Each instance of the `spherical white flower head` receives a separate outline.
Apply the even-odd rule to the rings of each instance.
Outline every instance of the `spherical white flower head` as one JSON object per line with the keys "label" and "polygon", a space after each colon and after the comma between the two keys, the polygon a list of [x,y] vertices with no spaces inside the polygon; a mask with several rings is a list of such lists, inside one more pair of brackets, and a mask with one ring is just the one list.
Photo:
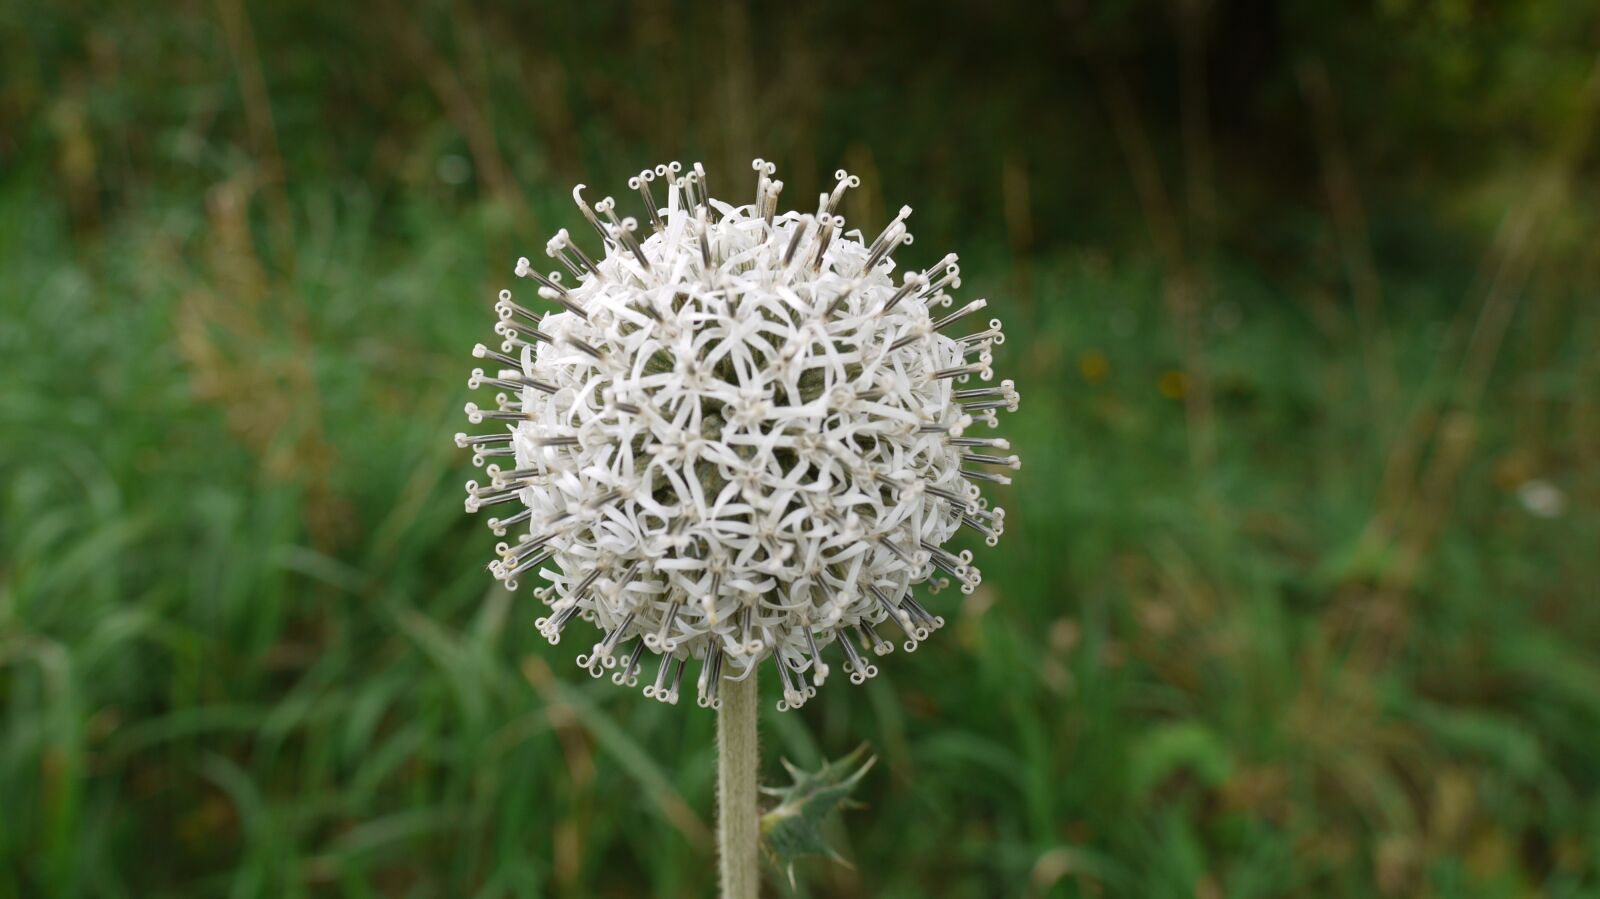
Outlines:
{"label": "spherical white flower head", "polygon": [[[1005,516],[978,496],[980,483],[1010,483],[991,468],[1018,468],[1003,439],[966,436],[976,421],[995,426],[997,409],[1015,410],[1019,399],[1010,380],[989,387],[992,346],[1003,342],[999,321],[961,337],[949,333],[986,305],[979,299],[946,314],[960,275],[954,254],[895,281],[892,253],[911,241],[906,208],[869,244],[836,213],[841,195],[859,180],[843,172],[812,214],[775,212],[782,185],[770,164],[757,159],[755,202],[737,207],[709,197],[703,168],[664,164],[629,181],[641,198],[646,221],[617,217],[611,197],[589,207],[578,185],[573,196],[604,248],[596,259],[560,230],[545,249],[572,277],[542,274],[523,258],[515,271],[561,311],[537,313],[503,290],[497,304],[499,349],[478,345],[470,386],[499,390],[494,409],[467,404],[471,422],[509,422],[506,431],[456,438],[487,471],[488,483],[468,482],[467,509],[522,507],[513,515],[488,520],[497,535],[526,530],[500,545],[490,570],[510,588],[535,569],[550,583],[534,592],[551,610],[536,626],[554,644],[574,617],[594,623],[602,636],[579,663],[622,684],[638,684],[646,651],[660,658],[648,696],[676,703],[687,659],[700,659],[699,704],[715,707],[721,678],[741,679],[771,656],[783,686],[782,709],[800,706],[831,671],[822,650],[837,641],[850,679],[858,684],[878,671],[868,658],[895,648],[882,629],[891,620],[909,652],[944,622],[911,596],[912,585],[956,583],[969,594],[980,580],[970,552],[944,548],[963,525],[994,545]],[[663,207],[651,185],[665,187]]]}

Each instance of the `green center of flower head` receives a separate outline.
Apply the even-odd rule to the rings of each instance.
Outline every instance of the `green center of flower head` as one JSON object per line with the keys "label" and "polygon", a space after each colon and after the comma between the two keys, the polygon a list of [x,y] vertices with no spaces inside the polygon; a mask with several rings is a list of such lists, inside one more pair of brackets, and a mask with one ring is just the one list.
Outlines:
{"label": "green center of flower head", "polygon": [[[494,367],[474,369],[469,386],[498,390],[494,409],[467,404],[470,422],[505,422],[504,431],[456,437],[486,469],[489,483],[468,482],[467,509],[520,505],[515,515],[488,519],[496,534],[526,531],[499,546],[490,570],[510,588],[536,568],[549,582],[534,592],[551,610],[536,626],[553,643],[575,617],[593,622],[604,635],[579,663],[622,684],[637,684],[646,650],[661,657],[648,695],[675,704],[687,659],[700,658],[699,704],[715,707],[722,678],[742,679],[771,656],[783,685],[782,709],[800,706],[831,670],[821,651],[837,641],[853,683],[877,673],[861,648],[883,656],[895,647],[877,629],[892,618],[909,652],[944,622],[910,594],[919,582],[936,591],[952,579],[969,594],[981,579],[970,552],[943,548],[964,524],[994,545],[1005,517],[978,495],[980,482],[1010,483],[1005,475],[963,466],[1019,467],[1004,439],[965,436],[976,421],[995,427],[998,409],[1015,410],[1019,399],[1011,381],[989,382],[992,347],[1004,341],[998,320],[962,337],[948,333],[987,304],[981,299],[944,313],[960,280],[954,253],[895,282],[893,252],[911,242],[907,206],[870,244],[836,212],[844,191],[859,181],[841,171],[813,213],[776,212],[782,185],[770,164],[757,159],[755,201],[737,207],[708,196],[703,168],[662,165],[629,181],[640,196],[647,222],[617,217],[611,197],[590,206],[576,187],[573,198],[600,240],[598,260],[560,230],[545,249],[570,276],[540,273],[524,257],[515,271],[560,311],[541,314],[502,290],[496,306],[499,350],[480,344],[473,352]],[[665,205],[658,205],[652,184],[665,181]]]}

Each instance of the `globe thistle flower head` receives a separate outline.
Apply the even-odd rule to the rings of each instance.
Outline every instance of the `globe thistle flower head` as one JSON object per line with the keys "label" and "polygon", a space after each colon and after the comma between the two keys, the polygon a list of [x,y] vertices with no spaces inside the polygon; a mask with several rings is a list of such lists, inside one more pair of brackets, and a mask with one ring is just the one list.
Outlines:
{"label": "globe thistle flower head", "polygon": [[[515,273],[532,284],[522,297],[504,289],[495,305],[497,345],[479,344],[469,386],[497,391],[492,405],[467,404],[470,422],[503,426],[456,439],[486,475],[467,484],[467,511],[511,509],[487,520],[502,541],[488,569],[510,589],[535,572],[548,582],[533,592],[549,609],[535,626],[554,644],[577,618],[597,626],[599,638],[579,664],[670,704],[679,701],[687,663],[698,660],[697,695],[701,706],[717,706],[720,681],[745,678],[769,658],[783,686],[782,709],[801,706],[839,664],[855,684],[877,674],[874,656],[915,648],[945,622],[911,595],[914,584],[974,590],[981,578],[970,551],[948,548],[963,527],[994,546],[1004,529],[1004,512],[980,496],[981,485],[1010,483],[1003,471],[1020,465],[1004,439],[974,433],[1019,403],[1012,381],[992,383],[992,348],[1004,341],[999,320],[981,321],[982,298],[955,307],[949,293],[961,285],[956,255],[896,278],[894,253],[912,242],[907,206],[871,241],[838,213],[841,196],[859,180],[842,171],[812,212],[777,212],[782,184],[771,164],[756,159],[754,199],[738,206],[710,197],[702,166],[661,165],[630,180],[645,218],[619,217],[612,197],[589,205],[579,184],[572,196],[598,239],[589,253],[563,228],[544,247],[555,274],[520,258]],[[644,673],[646,655],[655,661],[653,680]]]}

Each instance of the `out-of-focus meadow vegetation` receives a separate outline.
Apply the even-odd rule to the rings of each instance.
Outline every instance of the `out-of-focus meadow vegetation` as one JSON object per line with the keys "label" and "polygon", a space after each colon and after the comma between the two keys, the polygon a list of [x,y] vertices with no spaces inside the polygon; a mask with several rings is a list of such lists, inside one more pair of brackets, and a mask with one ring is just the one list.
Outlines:
{"label": "out-of-focus meadow vegetation", "polygon": [[1600,895],[1600,86],[1600,7],[1587,2],[1181,0],[1162,3],[638,4],[21,3],[0,6],[0,897],[237,896],[702,896],[711,893],[712,715],[592,681],[534,632],[535,601],[498,590],[482,568],[495,539],[460,507],[469,462],[456,449],[469,347],[487,333],[493,294],[557,226],[577,227],[570,184],[624,196],[626,177],[665,158],[705,161],[715,194],[748,196],[752,155],[778,161],[789,202],[815,195],[841,164],[864,178],[843,212],[871,234],[904,202],[916,206],[913,266],[959,250],[969,297],[988,296],[1010,332],[999,366],[1025,396],[1004,427],[1025,458],[1000,548],[974,547],[989,579],[977,595],[930,601],[954,625],[861,690],[831,682],[801,714],[764,713],[766,765],[840,756],[864,740],[882,757],[837,837],[854,866],[802,865],[802,895],[898,897],[1571,897]]}

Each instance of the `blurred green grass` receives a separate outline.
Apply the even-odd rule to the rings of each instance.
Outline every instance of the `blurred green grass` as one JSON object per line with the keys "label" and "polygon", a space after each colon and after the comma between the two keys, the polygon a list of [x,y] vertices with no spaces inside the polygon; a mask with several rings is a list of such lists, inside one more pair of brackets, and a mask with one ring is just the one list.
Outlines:
{"label": "blurred green grass", "polygon": [[[749,154],[777,158],[798,197],[842,163],[870,181],[845,212],[868,232],[902,202],[917,206],[914,263],[961,251],[967,296],[989,296],[1010,334],[999,365],[1025,395],[1005,429],[1025,460],[1000,548],[974,547],[989,578],[976,596],[932,599],[955,626],[860,690],[832,684],[802,714],[765,713],[766,760],[838,757],[865,739],[882,758],[839,835],[855,867],[807,866],[802,891],[813,896],[1588,896],[1600,889],[1600,474],[1600,387],[1592,9],[1553,3],[1461,12],[1301,5],[1275,19],[1270,54],[1225,28],[1251,5],[1150,10],[941,6],[923,21],[834,6],[778,14],[735,4],[515,12],[487,6],[328,12],[305,2],[261,9],[227,1],[150,16],[131,9],[8,11],[0,22],[24,39],[0,66],[0,300],[0,896],[692,896],[710,891],[711,716],[592,681],[533,632],[530,599],[501,592],[482,570],[494,538],[460,511],[467,463],[454,448],[470,348],[517,255],[575,218],[566,191],[578,179],[619,195],[625,175],[667,156],[708,159],[714,191],[739,197]],[[1212,64],[1197,145],[1191,88],[1172,91],[1198,55]],[[1406,77],[1374,91],[1392,44],[1407,48]],[[903,34],[872,45],[854,16]]]}

